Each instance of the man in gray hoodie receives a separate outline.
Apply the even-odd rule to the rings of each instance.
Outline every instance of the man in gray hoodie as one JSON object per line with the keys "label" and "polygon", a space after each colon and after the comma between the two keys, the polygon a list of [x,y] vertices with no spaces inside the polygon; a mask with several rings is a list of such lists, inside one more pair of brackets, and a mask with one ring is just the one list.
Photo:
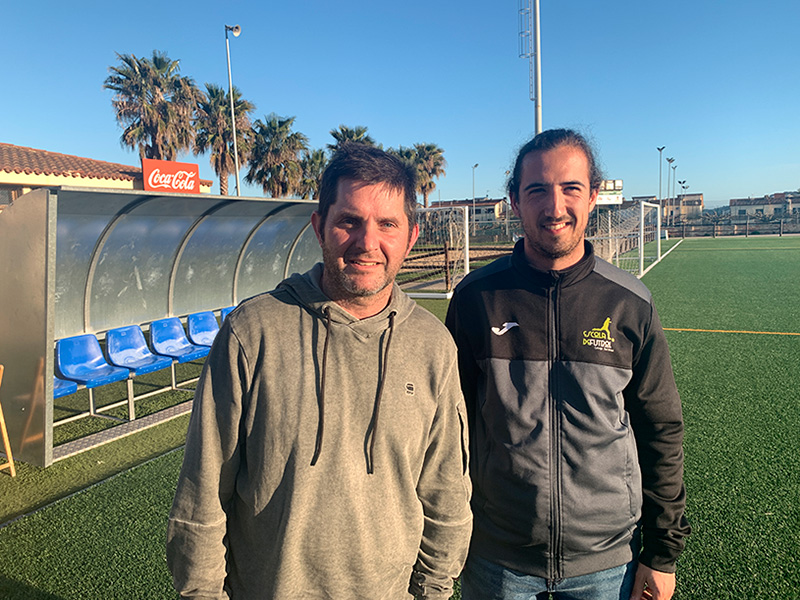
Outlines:
{"label": "man in gray hoodie", "polygon": [[346,144],[336,153],[322,177],[318,209],[311,218],[324,260],[303,275],[294,274],[272,291],[243,302],[224,322],[210,353],[198,385],[186,443],[185,456],[168,525],[167,560],[181,598],[282,599],[448,599],[466,557],[471,529],[465,407],[461,396],[454,343],[441,323],[400,291],[393,279],[418,236],[414,170],[382,150],[359,144]]}

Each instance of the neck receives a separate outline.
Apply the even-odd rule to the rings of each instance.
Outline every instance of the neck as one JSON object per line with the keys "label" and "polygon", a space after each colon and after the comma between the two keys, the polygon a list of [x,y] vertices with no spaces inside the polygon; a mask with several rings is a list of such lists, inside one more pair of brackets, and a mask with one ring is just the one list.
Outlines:
{"label": "neck", "polygon": [[332,289],[327,284],[324,272],[321,277],[320,285],[323,293],[335,303],[354,317],[360,320],[368,318],[377,315],[387,307],[391,301],[393,285],[388,285],[377,293],[365,296],[353,296],[336,289]]}

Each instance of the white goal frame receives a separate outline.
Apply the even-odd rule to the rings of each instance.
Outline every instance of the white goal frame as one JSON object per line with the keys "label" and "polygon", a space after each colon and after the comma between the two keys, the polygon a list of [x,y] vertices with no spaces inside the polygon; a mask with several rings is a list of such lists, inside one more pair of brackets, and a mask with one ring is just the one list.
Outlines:
{"label": "white goal frame", "polygon": [[[433,263],[425,281],[413,280],[409,283],[400,281],[400,285],[411,298],[451,298],[456,284],[469,272],[469,206],[443,206],[442,207],[420,208],[417,212],[420,229],[420,238],[401,269],[401,274],[412,269],[424,269],[418,265],[424,262]],[[447,231],[425,229],[425,215],[433,213],[445,213],[448,212],[457,215],[456,219],[446,221]],[[443,242],[440,250],[435,238],[442,234],[448,243],[447,250]],[[449,252],[454,252],[454,258],[450,257]],[[437,268],[440,260],[441,268]]]}
{"label": "white goal frame", "polygon": [[[598,215],[598,229],[588,239],[593,242],[597,255],[640,278],[645,274],[663,258],[661,248],[661,210],[658,204],[640,201],[638,205],[623,209],[610,207],[603,215]],[[655,256],[646,255],[646,245],[656,241]]]}

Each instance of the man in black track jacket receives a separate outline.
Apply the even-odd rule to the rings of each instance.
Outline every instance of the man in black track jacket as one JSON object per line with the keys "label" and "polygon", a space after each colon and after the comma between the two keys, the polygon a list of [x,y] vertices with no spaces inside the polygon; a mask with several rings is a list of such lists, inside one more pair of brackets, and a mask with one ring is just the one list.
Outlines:
{"label": "man in black track jacket", "polygon": [[592,150],[583,137],[570,130],[549,130],[538,135],[520,150],[509,186],[513,212],[521,219],[525,236],[511,254],[469,275],[457,288],[445,321],[459,347],[459,365],[470,423],[474,526],[470,555],[461,581],[464,600],[555,598],[582,600],[637,600],[650,594],[657,600],[670,600],[675,588],[675,563],[690,529],[684,515],[682,414],[666,340],[648,289],[635,278],[596,257],[584,234],[602,179]]}

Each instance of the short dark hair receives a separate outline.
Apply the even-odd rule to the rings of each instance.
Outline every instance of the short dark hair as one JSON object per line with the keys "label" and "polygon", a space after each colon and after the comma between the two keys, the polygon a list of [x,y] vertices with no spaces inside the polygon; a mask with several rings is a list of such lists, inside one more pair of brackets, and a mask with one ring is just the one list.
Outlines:
{"label": "short dark hair", "polygon": [[417,177],[415,168],[397,157],[371,145],[357,142],[345,142],[340,145],[322,174],[319,190],[318,211],[323,228],[330,208],[336,201],[338,184],[340,180],[348,180],[370,184],[385,184],[392,189],[402,192],[404,196],[405,211],[411,229],[416,223],[416,201]]}
{"label": "short dark hair", "polygon": [[578,132],[568,129],[553,129],[541,132],[521,147],[517,155],[514,167],[507,185],[509,197],[518,197],[523,160],[525,156],[533,152],[548,151],[564,145],[579,149],[585,154],[589,167],[589,181],[591,190],[599,190],[603,179],[603,175],[591,144]]}

